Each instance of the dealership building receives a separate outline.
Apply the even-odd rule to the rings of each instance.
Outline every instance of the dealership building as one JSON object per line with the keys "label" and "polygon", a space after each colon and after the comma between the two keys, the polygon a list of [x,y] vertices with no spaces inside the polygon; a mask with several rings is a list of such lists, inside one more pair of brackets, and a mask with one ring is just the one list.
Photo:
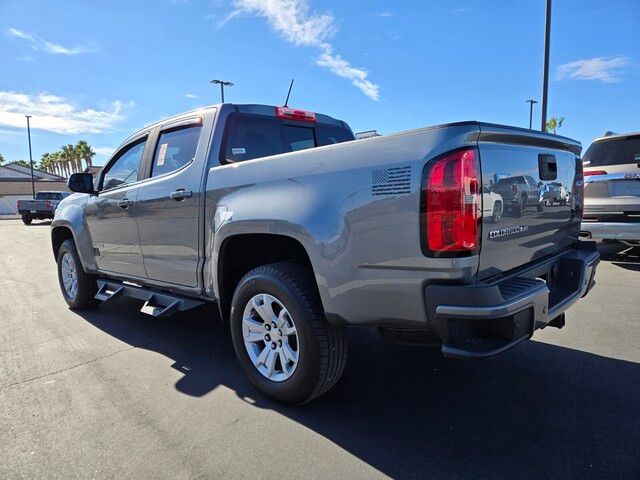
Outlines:
{"label": "dealership building", "polygon": [[[4,165],[0,165],[0,215],[13,214],[17,213],[16,204],[18,200],[32,199],[31,169],[15,162]],[[43,191],[69,191],[66,183],[66,179],[57,175],[34,169],[34,184],[36,193]]]}

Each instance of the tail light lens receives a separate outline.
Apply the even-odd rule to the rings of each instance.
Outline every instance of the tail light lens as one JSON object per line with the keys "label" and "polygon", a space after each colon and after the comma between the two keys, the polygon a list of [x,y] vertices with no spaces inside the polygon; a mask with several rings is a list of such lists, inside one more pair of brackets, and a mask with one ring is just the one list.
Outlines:
{"label": "tail light lens", "polygon": [[52,205],[51,201],[47,201],[49,200],[45,201],[45,208],[49,209],[50,207],[51,209]]}
{"label": "tail light lens", "polygon": [[606,174],[606,172],[601,173],[593,172],[583,172],[583,168],[581,160],[579,158],[576,162],[576,173],[572,187],[573,209],[577,217],[582,217],[584,208],[584,176],[596,174]]}
{"label": "tail light lens", "polygon": [[590,171],[587,171],[582,174],[585,176],[592,176],[607,175],[607,172],[603,170],[594,170]]}
{"label": "tail light lens", "polygon": [[482,214],[481,197],[481,177],[478,151],[474,148],[466,148],[449,153],[435,160],[426,167],[423,184],[422,200],[423,252],[429,256],[446,257],[454,257],[471,255],[479,252]]}

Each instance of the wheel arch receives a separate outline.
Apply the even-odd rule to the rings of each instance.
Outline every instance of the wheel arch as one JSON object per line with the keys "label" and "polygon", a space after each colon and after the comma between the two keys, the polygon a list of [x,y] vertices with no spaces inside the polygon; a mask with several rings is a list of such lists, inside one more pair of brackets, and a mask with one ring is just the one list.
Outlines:
{"label": "wheel arch", "polygon": [[[221,244],[218,253],[216,281],[217,287],[217,297],[221,317],[225,322],[229,317],[232,297],[238,283],[245,274],[256,267],[272,263],[287,261],[305,265],[313,275],[313,267],[308,252],[299,240],[288,235],[267,233],[240,233],[231,235],[224,239]],[[314,275],[312,279],[317,293],[319,289]]]}

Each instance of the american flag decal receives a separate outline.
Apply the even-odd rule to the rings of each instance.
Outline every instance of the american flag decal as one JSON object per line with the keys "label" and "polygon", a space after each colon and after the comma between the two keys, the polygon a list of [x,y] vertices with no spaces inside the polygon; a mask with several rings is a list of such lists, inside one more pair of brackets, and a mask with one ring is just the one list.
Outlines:
{"label": "american flag decal", "polygon": [[372,170],[372,184],[371,191],[373,196],[401,194],[410,193],[411,187],[411,166],[405,166],[401,167],[395,167],[384,169]]}

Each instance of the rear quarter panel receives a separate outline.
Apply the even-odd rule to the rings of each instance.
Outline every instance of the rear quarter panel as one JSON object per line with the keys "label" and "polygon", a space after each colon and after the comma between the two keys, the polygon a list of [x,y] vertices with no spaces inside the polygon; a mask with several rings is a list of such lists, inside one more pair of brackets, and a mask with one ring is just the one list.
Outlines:
{"label": "rear quarter panel", "polygon": [[[420,188],[423,167],[428,159],[464,145],[475,145],[478,128],[475,124],[417,130],[396,135],[355,141],[210,168],[207,179],[206,210],[207,228],[205,278],[206,288],[219,297],[216,275],[220,245],[231,236],[244,233],[268,233],[290,236],[302,244],[310,257],[324,308],[330,318],[360,324],[424,326],[425,319],[423,286],[429,280],[471,281],[477,269],[477,257],[458,259],[431,259],[422,255],[419,222]],[[400,191],[385,190],[384,181],[399,171],[393,168],[405,169],[408,186]]]}

